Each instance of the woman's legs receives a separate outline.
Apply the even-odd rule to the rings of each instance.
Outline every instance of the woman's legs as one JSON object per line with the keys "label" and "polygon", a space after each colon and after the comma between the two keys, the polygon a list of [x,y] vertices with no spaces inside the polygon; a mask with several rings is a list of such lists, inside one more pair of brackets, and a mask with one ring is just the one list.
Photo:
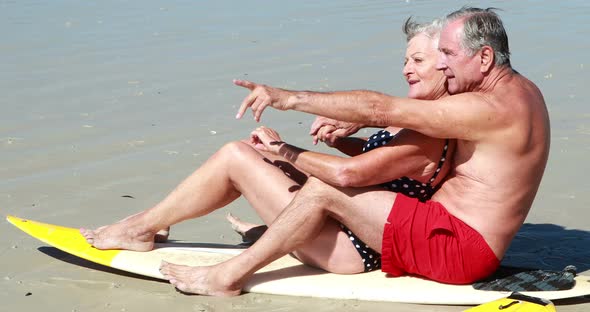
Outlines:
{"label": "woman's legs", "polygon": [[242,220],[230,213],[226,214],[226,218],[230,223],[233,230],[241,236],[244,244],[250,245],[256,242],[264,233],[268,227],[266,225],[262,225],[250,223]]}
{"label": "woman's legs", "polygon": [[[159,230],[187,219],[200,217],[226,205],[243,194],[265,224],[272,224],[302,187],[292,179],[307,180],[306,175],[291,168],[285,163],[270,159],[245,142],[233,142],[226,145],[211,157],[162,201],[155,206],[118,223],[95,230],[81,230],[88,242],[100,249],[125,249],[142,251],[151,250],[153,246],[154,235]],[[299,247],[295,254],[304,262],[333,272],[344,273],[356,273],[364,271],[361,259],[347,235],[341,231],[338,222],[330,218],[325,220],[314,239]],[[312,205],[315,200],[311,199],[308,204]]]}
{"label": "woman's legs", "polygon": [[149,250],[153,248],[153,239],[157,231],[187,219],[203,216],[230,203],[243,194],[265,223],[270,223],[291,200],[300,187],[290,176],[306,179],[304,174],[298,173],[287,166],[280,168],[271,160],[246,142],[239,141],[227,144],[214,154],[199,168],[179,185],[163,200],[154,207],[124,219],[120,222],[94,230],[80,230],[91,244],[100,249],[111,249],[115,248],[135,250]]}

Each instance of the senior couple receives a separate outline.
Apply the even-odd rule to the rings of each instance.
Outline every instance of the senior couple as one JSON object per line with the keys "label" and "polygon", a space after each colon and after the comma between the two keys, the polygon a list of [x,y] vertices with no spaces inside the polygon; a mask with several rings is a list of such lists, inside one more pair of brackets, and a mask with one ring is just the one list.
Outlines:
{"label": "senior couple", "polygon": [[[239,109],[238,119],[250,108],[258,122],[265,108],[302,111],[319,116],[311,127],[314,141],[322,141],[348,155],[338,156],[308,151],[284,142],[276,131],[262,126],[254,130],[249,140],[227,143],[157,205],[114,224],[93,230],[81,229],[88,242],[100,249],[152,250],[158,232],[184,220],[200,217],[225,206],[243,195],[268,227],[256,242],[241,254],[215,266],[193,267],[163,263],[160,270],[170,283],[184,292],[218,296],[239,295],[246,281],[259,269],[289,252],[306,264],[336,273],[351,274],[379,269],[392,276],[415,275],[445,283],[466,284],[487,277],[496,270],[512,239],[524,221],[532,205],[548,159],[550,136],[548,113],[540,90],[530,81],[511,68],[507,36],[501,20],[493,10],[465,7],[431,23],[420,25],[408,19],[403,28],[408,39],[403,74],[409,86],[407,98],[364,90],[333,92],[292,91],[240,80],[233,83],[250,91]],[[365,140],[349,136],[363,127],[385,128]],[[251,225],[233,219],[242,232]]]}

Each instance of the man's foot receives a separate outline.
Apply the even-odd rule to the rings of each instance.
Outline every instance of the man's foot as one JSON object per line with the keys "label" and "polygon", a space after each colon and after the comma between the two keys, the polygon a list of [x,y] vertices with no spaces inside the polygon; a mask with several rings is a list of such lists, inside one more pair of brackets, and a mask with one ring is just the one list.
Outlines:
{"label": "man's foot", "polygon": [[195,267],[173,264],[163,261],[160,270],[163,276],[174,286],[179,290],[186,293],[214,296],[238,296],[241,292],[241,287],[230,283],[226,283],[227,277],[223,274],[216,274],[216,266],[208,267]]}
{"label": "man's foot", "polygon": [[265,225],[259,225],[243,221],[240,219],[234,216],[230,213],[226,214],[226,218],[230,223],[233,230],[241,236],[244,243],[252,244],[258,240],[264,233],[268,227]]}
{"label": "man's foot", "polygon": [[137,251],[148,251],[153,249],[155,234],[149,232],[136,230],[134,227],[127,224],[129,222],[119,222],[108,226],[104,226],[94,230],[80,228],[80,232],[84,237],[88,243],[99,249],[121,249]]}

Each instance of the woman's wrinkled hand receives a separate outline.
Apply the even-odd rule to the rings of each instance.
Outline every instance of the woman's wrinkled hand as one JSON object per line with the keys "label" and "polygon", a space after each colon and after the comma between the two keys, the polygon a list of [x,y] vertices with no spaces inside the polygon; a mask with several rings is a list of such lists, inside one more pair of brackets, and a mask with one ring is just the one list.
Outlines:
{"label": "woman's wrinkled hand", "polygon": [[332,119],[320,116],[318,116],[312,125],[310,130],[310,134],[313,138],[313,144],[317,144],[319,141],[323,142],[329,146],[334,147],[339,139],[342,138],[347,137],[355,133],[362,128],[362,125],[355,123],[345,122]]}
{"label": "woman's wrinkled hand", "polygon": [[268,127],[260,126],[251,132],[250,138],[252,143],[257,149],[270,152],[274,154],[278,154],[280,148],[285,142],[282,141],[278,133],[274,130]]}

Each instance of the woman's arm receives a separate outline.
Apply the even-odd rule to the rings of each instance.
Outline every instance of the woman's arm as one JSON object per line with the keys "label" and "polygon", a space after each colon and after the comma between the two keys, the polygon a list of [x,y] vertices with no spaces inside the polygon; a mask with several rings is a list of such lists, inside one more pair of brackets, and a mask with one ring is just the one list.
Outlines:
{"label": "woman's arm", "polygon": [[343,138],[339,138],[333,142],[330,146],[337,149],[341,152],[351,157],[359,155],[362,153],[362,149],[366,142],[366,139],[362,138],[354,137],[347,137]]}
{"label": "woman's arm", "polygon": [[330,184],[345,187],[356,187],[380,184],[404,176],[409,176],[423,173],[425,168],[430,164],[438,161],[443,144],[441,140],[426,137],[414,131],[404,130],[393,140],[386,145],[350,158],[314,152],[299,148],[281,141],[279,135],[272,129],[261,127],[252,132],[253,143],[259,148],[263,148],[284,158],[298,168]]}

